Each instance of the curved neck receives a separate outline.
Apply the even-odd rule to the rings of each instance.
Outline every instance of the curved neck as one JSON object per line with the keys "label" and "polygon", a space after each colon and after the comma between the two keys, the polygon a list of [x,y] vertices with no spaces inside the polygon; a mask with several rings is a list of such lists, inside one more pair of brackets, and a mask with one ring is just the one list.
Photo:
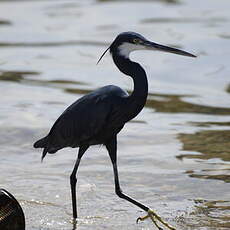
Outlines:
{"label": "curved neck", "polygon": [[112,54],[112,55],[114,62],[120,71],[129,76],[132,77],[134,84],[134,89],[132,93],[128,98],[128,106],[127,104],[129,111],[129,119],[131,119],[135,117],[142,109],[145,105],[148,93],[148,84],[147,77],[145,71],[141,66],[141,65],[135,62],[133,62],[129,59],[117,54]]}

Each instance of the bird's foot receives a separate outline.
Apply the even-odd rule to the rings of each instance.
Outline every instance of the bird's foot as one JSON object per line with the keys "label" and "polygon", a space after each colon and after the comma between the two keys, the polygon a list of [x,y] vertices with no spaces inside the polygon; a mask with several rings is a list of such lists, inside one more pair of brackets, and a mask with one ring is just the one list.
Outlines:
{"label": "bird's foot", "polygon": [[148,214],[146,216],[137,218],[136,222],[138,223],[138,221],[143,221],[148,218],[150,218],[154,224],[159,230],[163,230],[164,229],[160,227],[157,222],[158,221],[163,225],[169,229],[172,230],[176,230],[175,228],[171,226],[163,220],[162,219],[159,215],[156,214],[153,210],[149,209],[148,212]]}

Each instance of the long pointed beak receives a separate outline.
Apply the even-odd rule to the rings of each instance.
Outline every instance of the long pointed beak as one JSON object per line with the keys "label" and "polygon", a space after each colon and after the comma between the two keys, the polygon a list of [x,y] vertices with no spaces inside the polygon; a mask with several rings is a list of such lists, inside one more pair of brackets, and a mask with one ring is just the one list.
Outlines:
{"label": "long pointed beak", "polygon": [[150,50],[154,50],[163,52],[167,52],[176,54],[190,57],[196,57],[196,56],[192,54],[185,51],[170,47],[158,44],[153,42],[147,41],[142,44],[146,47],[146,49]]}

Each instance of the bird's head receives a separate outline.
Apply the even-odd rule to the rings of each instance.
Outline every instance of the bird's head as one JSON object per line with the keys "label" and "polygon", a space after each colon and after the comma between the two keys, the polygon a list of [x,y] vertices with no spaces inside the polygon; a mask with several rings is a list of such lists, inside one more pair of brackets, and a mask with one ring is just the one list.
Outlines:
{"label": "bird's head", "polygon": [[196,57],[196,56],[190,53],[174,48],[158,44],[150,41],[146,39],[146,38],[139,34],[134,32],[123,32],[118,35],[108,49],[103,53],[98,62],[101,60],[105,53],[109,50],[112,55],[119,55],[125,58],[129,58],[129,54],[133,51],[138,50],[151,50],[156,51],[167,52],[185,56],[192,57]]}

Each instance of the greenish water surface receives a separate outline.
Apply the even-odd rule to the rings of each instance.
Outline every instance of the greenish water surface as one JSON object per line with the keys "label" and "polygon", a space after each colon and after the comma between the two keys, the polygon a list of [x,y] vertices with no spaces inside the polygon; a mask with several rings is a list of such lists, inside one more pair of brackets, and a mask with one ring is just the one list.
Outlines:
{"label": "greenish water surface", "polygon": [[[71,203],[69,179],[77,154],[75,149],[64,149],[53,155],[48,155],[41,165],[41,151],[33,149],[32,144],[47,133],[56,119],[67,106],[83,95],[99,87],[110,84],[115,84],[131,92],[133,86],[131,80],[117,70],[108,53],[97,66],[97,60],[117,34],[124,31],[136,31],[156,42],[181,48],[197,55],[197,60],[170,54],[142,51],[131,54],[132,59],[141,63],[147,72],[149,83],[149,96],[144,110],[132,121],[128,123],[118,136],[118,163],[122,190],[157,211],[166,220],[178,229],[193,230],[226,230],[230,228],[230,186],[230,101],[229,86],[230,26],[229,1],[204,0],[200,1],[185,0],[111,1],[81,0],[49,1],[17,1],[0,1],[0,128],[0,186],[14,194],[21,204],[26,216],[27,230],[72,230],[71,215]],[[76,229],[82,230],[121,229],[147,230],[154,229],[151,221],[135,224],[136,217],[146,215],[142,211],[115,195],[112,168],[107,152],[101,145],[90,148],[83,158],[78,175],[78,200],[79,218]]]}

